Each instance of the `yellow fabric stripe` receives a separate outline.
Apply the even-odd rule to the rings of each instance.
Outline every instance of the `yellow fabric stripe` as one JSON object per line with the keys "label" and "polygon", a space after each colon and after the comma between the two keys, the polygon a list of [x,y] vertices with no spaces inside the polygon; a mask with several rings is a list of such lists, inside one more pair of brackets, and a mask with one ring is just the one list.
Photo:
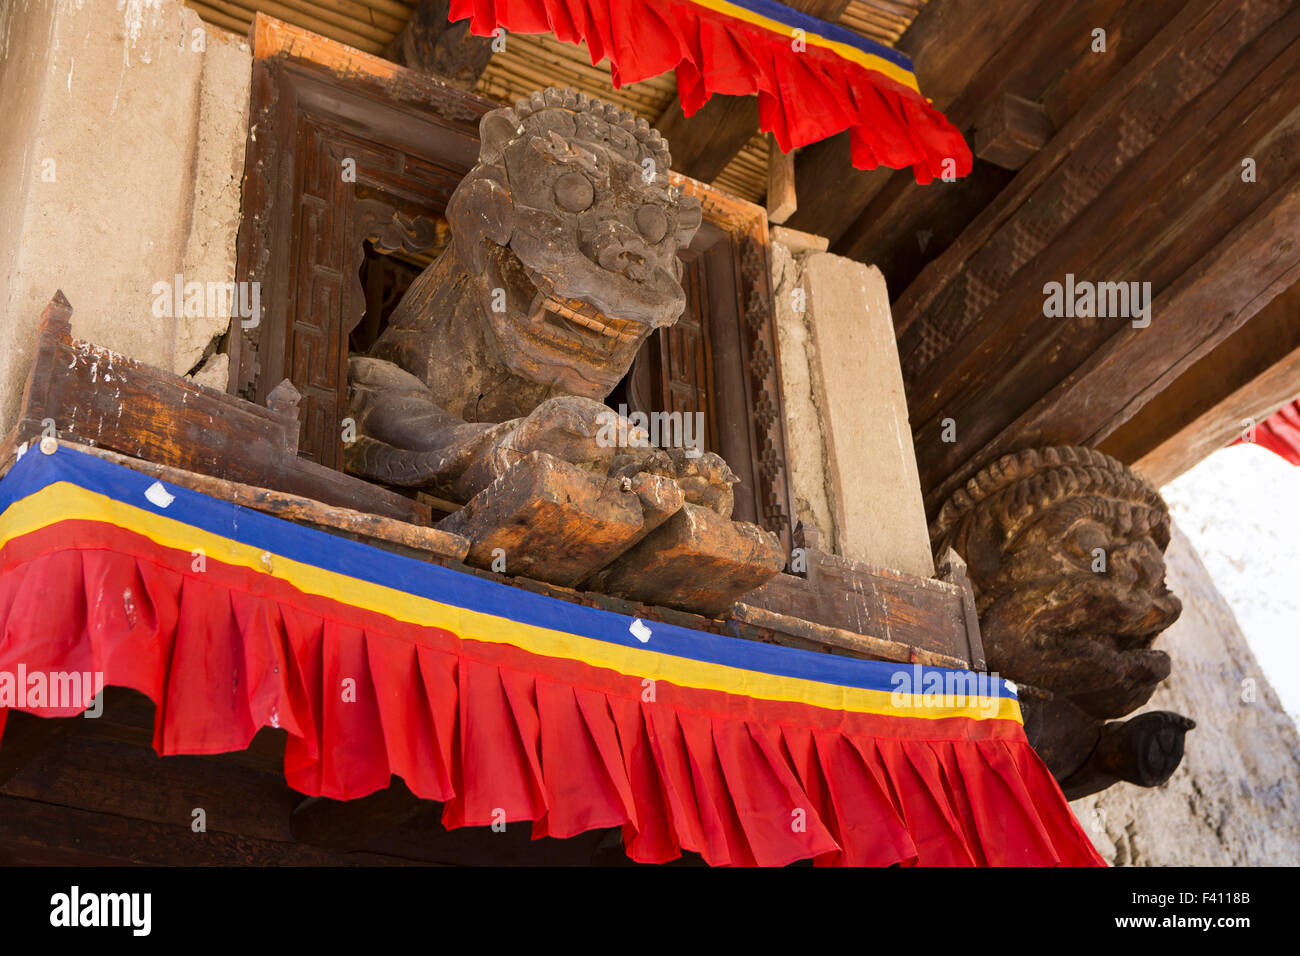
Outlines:
{"label": "yellow fabric stripe", "polygon": [[620,645],[532,625],[428,599],[265,552],[251,546],[66,482],[56,482],[11,505],[0,517],[0,545],[65,520],[99,521],[139,533],[161,546],[190,553],[198,549],[214,560],[272,575],[302,591],[421,626],[445,628],[463,639],[511,645],[537,655],[569,659],[634,677],[668,681],[683,686],[860,713],[931,719],[958,717],[1022,721],[1018,702],[1012,698],[975,698],[970,706],[925,706],[917,694],[909,706],[895,706],[889,692],[856,688],[767,674]]}
{"label": "yellow fabric stripe", "polygon": [[[805,40],[808,44],[828,49],[845,59],[881,73],[919,93],[919,86],[913,73],[891,61],[848,44],[833,40],[805,31]],[[793,37],[793,27],[724,0],[690,0],[695,4],[724,15],[736,18],[771,31]]]}

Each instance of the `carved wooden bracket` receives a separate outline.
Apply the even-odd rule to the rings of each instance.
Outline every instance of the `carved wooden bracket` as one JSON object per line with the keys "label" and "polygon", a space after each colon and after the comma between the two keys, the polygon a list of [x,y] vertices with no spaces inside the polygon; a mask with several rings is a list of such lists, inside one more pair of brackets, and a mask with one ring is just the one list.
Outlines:
{"label": "carved wooden bracket", "polygon": [[1074,774],[1097,748],[1105,721],[1127,715],[1145,703],[1170,670],[1169,655],[1150,646],[1159,634],[1178,618],[1182,604],[1165,588],[1163,554],[1171,535],[1167,506],[1149,483],[1118,461],[1090,448],[1064,447],[1025,451],[1006,456],[982,471],[944,504],[930,531],[938,562],[951,550],[967,563],[989,667],[1005,678],[1044,689],[1052,703],[1038,707],[1041,730],[1035,743],[1057,774]]}
{"label": "carved wooden bracket", "polygon": [[426,253],[445,244],[448,231],[445,221],[439,218],[420,214],[410,215],[395,207],[390,203],[374,197],[357,200],[355,234],[373,242],[377,248],[388,252],[400,250],[412,253]]}
{"label": "carved wooden bracket", "polygon": [[449,22],[450,0],[420,0],[407,27],[393,39],[385,51],[385,55],[404,66],[444,80],[462,89],[473,90],[492,54],[492,40],[469,33],[469,20]]}

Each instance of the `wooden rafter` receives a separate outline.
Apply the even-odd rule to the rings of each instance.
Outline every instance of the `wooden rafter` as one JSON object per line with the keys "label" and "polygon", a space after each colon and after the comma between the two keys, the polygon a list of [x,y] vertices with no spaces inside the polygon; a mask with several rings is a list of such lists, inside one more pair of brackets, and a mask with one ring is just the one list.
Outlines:
{"label": "wooden rafter", "polygon": [[1300,283],[1295,284],[1215,349],[1191,367],[1132,418],[1103,441],[1099,449],[1128,463],[1158,486],[1168,483],[1212,452],[1242,436],[1247,421],[1262,423],[1269,415],[1300,394]]}
{"label": "wooden rafter", "polygon": [[[973,147],[978,147],[979,125],[1002,98],[1015,95],[1042,105],[1046,120],[1058,130],[1112,77],[1118,75],[1165,23],[1169,13],[1159,4],[1133,4],[1115,0],[1097,3],[1041,6],[976,74],[946,113],[964,130]],[[919,188],[910,177],[893,174],[839,238],[835,252],[881,266],[897,297],[928,262],[937,257],[1012,178],[1008,171],[978,160],[972,175],[955,183]],[[1094,54],[1088,41],[1090,26],[1101,22],[1110,34],[1124,38],[1104,55]],[[894,240],[905,236],[925,239],[914,243]]]}
{"label": "wooden rafter", "polygon": [[[1247,18],[1236,3],[1192,3],[1056,135],[1055,139],[909,288],[894,306],[922,477],[932,502],[991,456],[1024,443],[1100,442],[1156,394],[1152,382],[1165,384],[1287,287],[1293,244],[1280,239],[1297,231],[1292,193],[1300,162],[1288,145],[1298,133],[1300,12],[1279,3],[1256,3]],[[1165,331],[1136,339],[1126,320],[1048,321],[1043,316],[1043,284],[1068,274],[1099,281],[1150,281],[1155,299],[1155,322]],[[1242,181],[1241,157],[1252,156],[1262,169],[1256,182]],[[946,418],[957,420],[958,442],[941,441]],[[1233,279],[1223,253],[1228,248],[1243,257]],[[1116,380],[1118,368],[1135,379]]]}
{"label": "wooden rafter", "polygon": [[1157,335],[1141,335],[1150,329],[1121,328],[1083,364],[992,438],[971,459],[926,495],[927,507],[934,508],[978,467],[1017,447],[1054,444],[1097,445],[1195,363],[1255,315],[1300,276],[1300,244],[1286,242],[1278,237],[1300,232],[1300,174],[1269,198],[1269,208],[1259,208],[1203,260],[1196,263],[1167,295],[1157,297],[1152,310],[1163,318]]}
{"label": "wooden rafter", "polygon": [[768,187],[766,205],[769,221],[777,224],[785,222],[797,209],[797,197],[794,176],[794,156],[781,152],[774,138],[769,136]]}

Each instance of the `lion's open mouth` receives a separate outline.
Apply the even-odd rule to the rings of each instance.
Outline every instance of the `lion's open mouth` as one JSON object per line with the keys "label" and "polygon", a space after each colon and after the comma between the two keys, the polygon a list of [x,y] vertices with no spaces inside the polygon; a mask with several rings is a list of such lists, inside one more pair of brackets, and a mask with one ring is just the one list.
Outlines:
{"label": "lion's open mouth", "polygon": [[552,291],[550,280],[534,270],[529,270],[528,274],[537,291],[529,316],[531,322],[544,322],[568,334],[576,333],[579,338],[593,340],[607,351],[615,351],[620,344],[638,339],[644,328],[644,323],[610,317],[585,300],[559,296]]}
{"label": "lion's open mouth", "polygon": [[[493,312],[508,317],[534,342],[566,354],[578,362],[597,366],[614,360],[618,354],[644,337],[647,327],[645,322],[608,315],[590,301],[559,294],[551,277],[524,264],[508,246],[491,244],[488,258],[489,294],[497,299]],[[499,301],[504,292],[505,302]]]}

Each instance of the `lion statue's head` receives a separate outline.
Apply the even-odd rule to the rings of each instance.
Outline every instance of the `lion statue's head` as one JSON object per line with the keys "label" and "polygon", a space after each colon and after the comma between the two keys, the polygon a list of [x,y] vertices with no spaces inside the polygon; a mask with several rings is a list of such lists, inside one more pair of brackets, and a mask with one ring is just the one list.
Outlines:
{"label": "lion statue's head", "polygon": [[458,258],[478,280],[488,339],[514,375],[580,396],[602,399],[628,370],[640,345],[654,329],[675,323],[685,306],[678,252],[690,242],[702,219],[699,201],[668,183],[670,160],[667,144],[657,131],[628,111],[575,91],[550,88],[482,117],[480,160],[452,194],[447,213]]}

